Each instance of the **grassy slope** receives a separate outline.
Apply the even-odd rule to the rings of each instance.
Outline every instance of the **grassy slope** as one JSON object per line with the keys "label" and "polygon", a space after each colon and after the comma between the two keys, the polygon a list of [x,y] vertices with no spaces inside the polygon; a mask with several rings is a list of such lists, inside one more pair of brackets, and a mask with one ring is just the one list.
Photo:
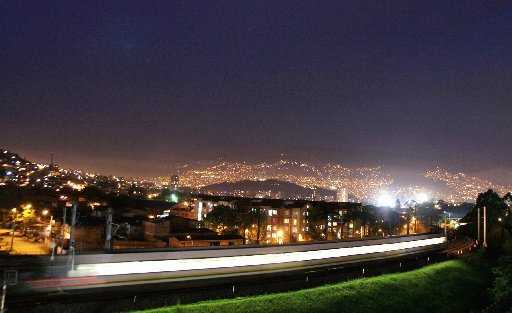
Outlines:
{"label": "grassy slope", "polygon": [[142,311],[146,313],[195,312],[199,313],[208,312],[230,313],[257,312],[265,313],[280,312],[391,312],[430,312],[469,312],[473,308],[478,308],[480,296],[486,287],[485,276],[462,261],[457,260],[444,262],[406,273],[390,274],[372,278],[362,279],[300,291],[226,300],[207,301],[195,304],[178,306]]}

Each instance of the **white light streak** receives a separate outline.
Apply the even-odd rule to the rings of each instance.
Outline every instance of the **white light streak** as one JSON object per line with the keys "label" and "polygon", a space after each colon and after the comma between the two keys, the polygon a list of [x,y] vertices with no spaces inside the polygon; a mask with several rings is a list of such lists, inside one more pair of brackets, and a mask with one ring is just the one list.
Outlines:
{"label": "white light streak", "polygon": [[76,270],[70,271],[68,276],[76,277],[85,276],[119,275],[130,274],[138,274],[164,272],[171,272],[239,267],[265,265],[310,261],[351,256],[396,251],[436,245],[446,242],[445,237],[427,239],[385,244],[318,250],[269,254],[223,257],[217,257],[194,259],[183,259],[169,260],[110,263],[86,264],[77,265]]}

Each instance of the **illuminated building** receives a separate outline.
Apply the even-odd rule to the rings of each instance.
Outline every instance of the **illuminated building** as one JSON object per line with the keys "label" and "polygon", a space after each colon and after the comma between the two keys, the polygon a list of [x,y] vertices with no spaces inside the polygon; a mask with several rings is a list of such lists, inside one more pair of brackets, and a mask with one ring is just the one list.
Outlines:
{"label": "illuminated building", "polygon": [[171,177],[170,184],[170,188],[175,191],[178,190],[179,184],[179,176],[177,175],[172,175]]}
{"label": "illuminated building", "polygon": [[339,188],[337,191],[336,197],[336,201],[339,202],[348,202],[348,192],[346,188]]}

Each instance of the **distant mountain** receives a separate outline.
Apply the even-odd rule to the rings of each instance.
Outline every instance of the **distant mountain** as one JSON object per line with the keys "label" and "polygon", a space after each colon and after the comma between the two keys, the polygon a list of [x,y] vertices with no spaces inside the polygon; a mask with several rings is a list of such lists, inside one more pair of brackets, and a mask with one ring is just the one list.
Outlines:
{"label": "distant mountain", "polygon": [[233,195],[249,197],[274,198],[289,199],[312,199],[332,201],[334,200],[336,195],[335,191],[322,188],[306,188],[293,183],[272,179],[266,180],[245,180],[234,182],[228,182],[213,184],[200,188],[200,192],[204,193],[222,195]]}
{"label": "distant mountain", "polygon": [[[473,202],[479,193],[492,189],[502,194],[512,191],[512,171],[498,168],[471,173],[453,172],[440,167],[425,170],[423,173],[407,168],[362,167],[358,168],[350,168],[338,163],[314,164],[296,160],[282,160],[276,161],[262,161],[254,163],[242,161],[226,161],[222,160],[187,164],[180,167],[178,171],[180,188],[213,194],[271,198],[333,200],[337,197],[335,190],[346,190],[350,200],[367,203],[378,203],[379,199],[399,199],[402,203],[407,200],[424,198],[445,200],[453,203]],[[20,186],[50,188],[58,191],[64,188],[80,189],[92,184],[107,192],[125,193],[132,189],[133,185],[158,190],[166,185],[160,177],[150,180],[93,174],[77,169],[64,169],[55,164],[38,164],[5,149],[0,149],[0,185],[12,184]]]}
{"label": "distant mountain", "polygon": [[483,170],[472,173],[472,175],[490,180],[498,184],[512,186],[512,170],[508,168],[498,167],[498,168]]}
{"label": "distant mountain", "polygon": [[275,180],[289,182],[313,190],[320,188],[328,190],[346,189],[350,198],[354,201],[369,202],[384,189],[393,183],[392,176],[383,173],[381,167],[349,168],[341,164],[331,163],[316,165],[305,162],[293,160],[280,160],[276,162],[260,162],[254,163],[239,161],[223,161],[213,162],[203,165],[185,166],[180,173],[180,185],[197,189],[216,184],[221,184],[227,182],[233,183],[246,180],[257,181]]}

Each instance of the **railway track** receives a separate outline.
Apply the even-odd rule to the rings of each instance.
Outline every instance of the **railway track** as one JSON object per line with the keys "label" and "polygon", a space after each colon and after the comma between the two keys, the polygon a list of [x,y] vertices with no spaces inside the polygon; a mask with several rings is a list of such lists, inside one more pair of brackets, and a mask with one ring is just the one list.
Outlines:
{"label": "railway track", "polygon": [[[184,251],[180,252],[160,252],[105,255],[86,255],[79,258],[79,263],[74,271],[64,270],[65,266],[59,263],[36,275],[24,274],[19,285],[10,289],[8,304],[20,312],[32,312],[33,304],[44,305],[55,303],[88,303],[117,301],[127,304],[131,308],[137,303],[141,304],[148,299],[172,298],[181,303],[214,298],[255,294],[273,291],[293,290],[346,279],[412,269],[443,259],[469,247],[467,242],[447,243],[445,237],[436,234],[373,240],[259,248]],[[104,305],[102,312],[111,312]]]}

